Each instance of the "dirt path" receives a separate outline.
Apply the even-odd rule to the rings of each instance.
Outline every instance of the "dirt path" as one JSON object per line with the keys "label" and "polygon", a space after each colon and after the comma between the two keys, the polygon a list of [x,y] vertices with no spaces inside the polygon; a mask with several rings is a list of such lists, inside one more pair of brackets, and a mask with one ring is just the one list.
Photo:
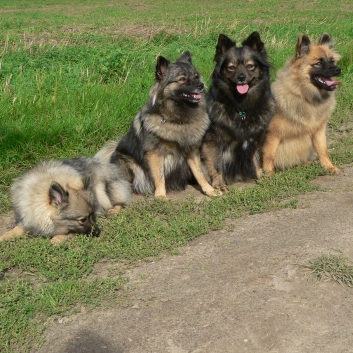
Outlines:
{"label": "dirt path", "polygon": [[165,256],[161,260],[135,268],[129,271],[132,305],[126,309],[118,306],[106,309],[96,309],[90,313],[82,312],[49,324],[45,334],[47,342],[38,353],[189,353],[237,353],[250,352],[295,353],[326,353],[353,352],[353,289],[347,289],[330,281],[316,282],[310,279],[303,265],[323,254],[339,249],[353,259],[353,168],[347,168],[342,175],[319,178],[317,182],[326,188],[327,192],[318,192],[301,196],[297,210],[285,209],[264,214],[243,217],[228,223],[235,230],[216,232],[198,238],[182,249],[178,256]]}

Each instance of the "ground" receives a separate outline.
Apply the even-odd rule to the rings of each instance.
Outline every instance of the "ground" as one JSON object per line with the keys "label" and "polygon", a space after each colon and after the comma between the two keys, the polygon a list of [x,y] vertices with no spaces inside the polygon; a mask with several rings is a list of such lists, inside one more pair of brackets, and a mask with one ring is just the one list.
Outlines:
{"label": "ground", "polygon": [[84,308],[78,314],[49,321],[44,335],[47,342],[41,348],[32,351],[38,353],[214,353],[270,352],[275,353],[328,353],[353,352],[353,290],[328,280],[319,282],[312,279],[306,265],[321,255],[340,250],[353,259],[352,228],[353,193],[352,189],[353,167],[347,168],[340,175],[321,177],[317,179],[323,190],[298,197],[299,203],[297,209],[285,209],[229,220],[225,230],[199,237],[181,249],[178,255],[165,255],[160,259],[128,270],[127,275],[130,279],[126,289],[131,305],[127,307],[115,305],[86,312]]}

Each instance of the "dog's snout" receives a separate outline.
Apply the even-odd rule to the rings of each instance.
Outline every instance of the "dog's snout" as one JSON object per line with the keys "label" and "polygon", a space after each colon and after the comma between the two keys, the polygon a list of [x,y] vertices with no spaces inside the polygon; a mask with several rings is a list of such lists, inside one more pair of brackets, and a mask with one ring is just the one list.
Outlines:
{"label": "dog's snout", "polygon": [[336,68],[335,66],[334,72],[336,76],[340,76],[341,74],[341,68],[337,66]]}
{"label": "dog's snout", "polygon": [[237,77],[237,79],[241,82],[245,82],[246,80],[246,75],[244,73],[240,73]]}

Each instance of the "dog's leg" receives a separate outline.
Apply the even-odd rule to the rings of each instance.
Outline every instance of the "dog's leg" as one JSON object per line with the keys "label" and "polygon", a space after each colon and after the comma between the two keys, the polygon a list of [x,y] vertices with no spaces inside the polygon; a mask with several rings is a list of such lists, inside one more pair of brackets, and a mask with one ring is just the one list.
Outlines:
{"label": "dog's leg", "polygon": [[164,157],[159,154],[156,152],[150,152],[146,155],[151,174],[155,184],[155,197],[158,198],[163,199],[167,199],[166,193],[166,189],[164,173]]}
{"label": "dog's leg", "polygon": [[272,175],[274,171],[274,163],[277,150],[280,143],[280,139],[276,134],[269,132],[268,132],[263,148],[263,168],[265,172],[269,175]]}
{"label": "dog's leg", "polygon": [[72,234],[68,234],[66,235],[56,235],[52,237],[50,241],[52,245],[57,245],[68,240],[74,236]]}
{"label": "dog's leg", "polygon": [[256,179],[260,179],[262,176],[262,169],[260,165],[259,164],[258,159],[256,155],[253,156],[253,161],[255,169],[255,175]]}
{"label": "dog's leg", "polygon": [[189,166],[193,174],[201,188],[204,193],[209,196],[217,196],[222,192],[218,191],[218,193],[208,182],[206,178],[203,173],[202,168],[200,156],[199,154],[194,154],[190,156],[189,156],[187,160]]}
{"label": "dog's leg", "polygon": [[9,231],[5,233],[0,237],[0,241],[2,241],[17,237],[24,235],[26,232],[26,231],[22,224],[19,224]]}
{"label": "dog's leg", "polygon": [[222,164],[221,159],[222,157],[218,155],[218,150],[216,146],[207,146],[206,144],[202,146],[202,150],[204,161],[205,166],[213,188],[223,191],[227,191],[228,187],[224,181],[223,174],[222,172],[219,173],[215,164],[218,160]]}
{"label": "dog's leg", "polygon": [[339,174],[340,172],[339,168],[335,167],[330,160],[328,153],[326,138],[326,124],[324,124],[317,132],[313,134],[312,139],[313,144],[318,154],[319,160],[322,167],[334,174]]}

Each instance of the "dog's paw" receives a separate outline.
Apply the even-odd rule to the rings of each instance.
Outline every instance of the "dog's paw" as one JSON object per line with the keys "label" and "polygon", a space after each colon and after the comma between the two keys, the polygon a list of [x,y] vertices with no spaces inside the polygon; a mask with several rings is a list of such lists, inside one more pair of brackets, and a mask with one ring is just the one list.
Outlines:
{"label": "dog's paw", "polygon": [[121,210],[122,206],[121,205],[117,205],[107,211],[107,215],[117,215]]}
{"label": "dog's paw", "polygon": [[167,201],[168,199],[166,195],[160,194],[162,195],[155,195],[155,198],[161,200]]}
{"label": "dog's paw", "polygon": [[206,192],[206,195],[212,197],[219,197],[223,195],[223,192],[221,190],[217,189],[214,189],[211,191]]}
{"label": "dog's paw", "polygon": [[52,237],[50,241],[52,245],[56,246],[63,242],[64,242],[68,240],[73,236],[71,235],[56,235]]}
{"label": "dog's paw", "polygon": [[262,173],[261,178],[268,177],[270,177],[274,175],[274,171],[272,170],[264,170]]}
{"label": "dog's paw", "polygon": [[327,170],[332,174],[340,174],[341,170],[340,172],[340,169],[334,166],[327,168]]}
{"label": "dog's paw", "polygon": [[228,186],[225,184],[221,185],[219,185],[215,187],[215,189],[221,192],[228,192],[229,190]]}

